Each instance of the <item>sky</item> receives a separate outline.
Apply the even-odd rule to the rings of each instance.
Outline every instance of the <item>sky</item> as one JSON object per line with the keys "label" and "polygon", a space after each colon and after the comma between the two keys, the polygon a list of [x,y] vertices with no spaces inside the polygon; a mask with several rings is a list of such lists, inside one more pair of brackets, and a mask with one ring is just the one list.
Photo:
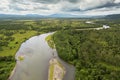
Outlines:
{"label": "sky", "polygon": [[16,14],[20,15],[33,14],[45,15],[60,14],[67,14],[80,16],[83,15],[97,16],[98,15],[105,15],[116,14],[120,14],[120,0],[0,0],[0,14]]}

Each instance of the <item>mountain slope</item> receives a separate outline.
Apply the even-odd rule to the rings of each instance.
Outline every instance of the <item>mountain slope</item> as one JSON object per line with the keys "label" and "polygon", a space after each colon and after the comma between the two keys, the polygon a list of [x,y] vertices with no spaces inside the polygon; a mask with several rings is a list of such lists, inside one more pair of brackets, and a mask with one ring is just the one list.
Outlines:
{"label": "mountain slope", "polygon": [[111,15],[108,15],[104,18],[111,19],[120,19],[120,14],[115,14]]}

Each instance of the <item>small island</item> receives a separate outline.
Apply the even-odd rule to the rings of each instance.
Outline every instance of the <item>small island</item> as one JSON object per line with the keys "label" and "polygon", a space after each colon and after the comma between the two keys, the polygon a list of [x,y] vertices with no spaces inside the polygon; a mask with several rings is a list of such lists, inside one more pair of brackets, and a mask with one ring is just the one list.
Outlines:
{"label": "small island", "polygon": [[48,80],[63,80],[63,78],[65,74],[65,69],[61,63],[54,57],[51,59],[50,59],[49,63],[49,67]]}

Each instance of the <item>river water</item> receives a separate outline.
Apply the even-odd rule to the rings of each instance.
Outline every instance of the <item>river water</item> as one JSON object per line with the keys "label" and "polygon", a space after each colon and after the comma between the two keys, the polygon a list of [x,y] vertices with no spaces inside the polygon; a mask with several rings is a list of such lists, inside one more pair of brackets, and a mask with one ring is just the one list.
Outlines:
{"label": "river water", "polygon": [[[44,34],[37,36],[35,36],[26,41],[27,42],[22,43],[22,44],[15,57],[17,61],[16,66],[14,70],[14,73],[11,75],[10,80],[48,80],[48,73],[49,65],[49,61],[52,57],[52,56],[53,50],[55,54],[61,63],[62,63],[66,70],[66,74],[65,75],[64,80],[74,80],[75,68],[71,65],[68,64],[60,59],[57,55],[57,51],[50,48],[45,40],[45,38],[49,35],[53,33],[46,33],[48,34]],[[19,55],[20,56],[24,56],[24,60],[18,60]]]}

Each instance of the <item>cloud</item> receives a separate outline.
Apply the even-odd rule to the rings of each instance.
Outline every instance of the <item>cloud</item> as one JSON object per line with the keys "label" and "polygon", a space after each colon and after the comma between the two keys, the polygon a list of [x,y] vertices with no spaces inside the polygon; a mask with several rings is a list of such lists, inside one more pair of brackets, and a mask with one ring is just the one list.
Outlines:
{"label": "cloud", "polygon": [[120,3],[120,0],[115,0],[114,3]]}
{"label": "cloud", "polygon": [[47,4],[54,4],[59,2],[61,0],[32,0],[30,1],[37,2]]}
{"label": "cloud", "polygon": [[9,9],[9,6],[10,2],[6,0],[1,0],[2,3],[0,3],[0,10],[5,10]]}
{"label": "cloud", "polygon": [[90,10],[83,12],[85,16],[86,15],[93,15],[91,16],[98,15],[105,15],[116,14],[120,13],[120,6],[119,9],[116,5],[115,7],[112,7],[108,8],[108,7],[96,9]]}
{"label": "cloud", "polygon": [[114,4],[114,0],[85,0],[81,1],[80,5],[80,9],[83,10],[92,9],[102,7],[110,6]]}
{"label": "cloud", "polygon": [[66,14],[83,15],[83,14],[90,15],[98,15],[100,13],[104,14],[102,15],[111,14],[120,14],[120,0],[1,0],[0,11],[0,13],[18,14],[38,14],[47,15],[59,13]]}

